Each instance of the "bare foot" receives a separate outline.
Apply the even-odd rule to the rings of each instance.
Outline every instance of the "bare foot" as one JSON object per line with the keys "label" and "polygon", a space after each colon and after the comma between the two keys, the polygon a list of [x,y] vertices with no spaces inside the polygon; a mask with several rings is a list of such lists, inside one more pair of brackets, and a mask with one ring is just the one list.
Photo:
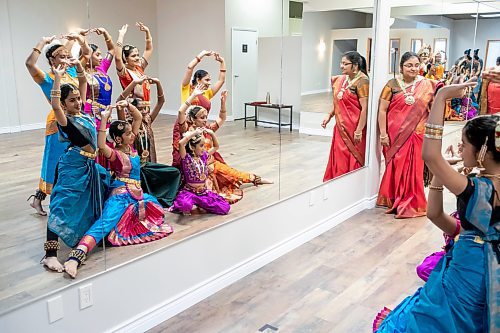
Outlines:
{"label": "bare foot", "polygon": [[260,182],[258,183],[263,184],[273,184],[275,183],[271,180],[265,179],[266,178],[261,178]]}
{"label": "bare foot", "polygon": [[47,267],[48,269],[61,273],[64,271],[64,268],[62,264],[58,261],[57,257],[47,257],[42,260],[43,265]]}
{"label": "bare foot", "polygon": [[33,202],[31,203],[30,204],[31,207],[35,209],[38,215],[42,216],[46,216],[47,214],[47,212],[43,210],[42,204],[40,199],[34,198]]}
{"label": "bare foot", "polygon": [[78,268],[78,262],[75,260],[67,260],[64,264],[64,270],[67,272],[70,277],[74,279],[76,277]]}

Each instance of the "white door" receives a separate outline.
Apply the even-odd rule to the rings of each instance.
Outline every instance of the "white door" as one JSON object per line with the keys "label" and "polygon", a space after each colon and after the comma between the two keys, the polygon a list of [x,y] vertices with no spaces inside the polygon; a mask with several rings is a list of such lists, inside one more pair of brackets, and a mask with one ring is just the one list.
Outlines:
{"label": "white door", "polygon": [[[232,112],[235,119],[240,119],[244,117],[244,103],[256,101],[257,93],[258,35],[257,30],[232,28],[232,92],[229,93],[232,98]],[[253,115],[253,108],[249,107],[248,110],[251,115]]]}

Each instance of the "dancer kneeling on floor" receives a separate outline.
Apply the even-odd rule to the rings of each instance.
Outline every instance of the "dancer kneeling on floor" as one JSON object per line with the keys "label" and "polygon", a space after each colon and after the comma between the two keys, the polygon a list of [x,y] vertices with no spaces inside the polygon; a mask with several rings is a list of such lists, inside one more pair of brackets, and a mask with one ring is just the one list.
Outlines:
{"label": "dancer kneeling on floor", "polygon": [[[181,159],[182,170],[185,183],[182,189],[177,196],[170,211],[181,212],[186,215],[189,215],[194,205],[205,210],[210,213],[221,215],[225,215],[229,212],[230,206],[228,202],[220,195],[207,189],[206,181],[208,176],[208,163],[209,157],[213,155],[219,147],[218,141],[213,131],[209,129],[203,129],[199,128],[194,131],[186,132],[184,136],[179,142],[179,151]],[[208,151],[204,149],[204,138],[203,133],[207,133],[211,137],[213,145]]]}
{"label": "dancer kneeling on floor", "polygon": [[111,107],[101,114],[101,125],[98,135],[98,145],[100,150],[110,163],[110,169],[115,173],[110,188],[111,193],[104,205],[102,216],[90,228],[79,242],[77,249],[71,251],[68,259],[65,264],[65,270],[72,278],[76,276],[78,267],[83,263],[87,255],[104,236],[108,235],[108,240],[115,246],[143,243],[159,239],[167,236],[174,231],[172,227],[165,222],[163,208],[153,196],[143,193],[140,181],[140,156],[131,148],[141,123],[141,114],[137,108],[125,101],[121,101],[116,104],[117,109],[126,108],[131,114],[133,118],[132,126],[125,121],[119,120],[112,122],[109,128],[109,133],[117,148],[112,149],[106,145],[106,124],[111,112]]}

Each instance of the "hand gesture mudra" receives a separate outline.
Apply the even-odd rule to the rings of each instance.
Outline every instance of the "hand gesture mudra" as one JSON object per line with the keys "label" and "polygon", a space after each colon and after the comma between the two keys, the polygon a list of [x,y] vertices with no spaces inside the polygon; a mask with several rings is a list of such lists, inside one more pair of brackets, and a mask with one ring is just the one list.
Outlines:
{"label": "hand gesture mudra", "polygon": [[50,44],[56,37],[56,35],[52,35],[54,36],[46,37],[42,37],[43,42],[46,44]]}
{"label": "hand gesture mudra", "polygon": [[105,120],[110,118],[112,111],[113,107],[110,105],[108,105],[105,110],[104,109],[101,113],[101,119],[105,119]]}
{"label": "hand gesture mudra", "polygon": [[221,102],[224,103],[226,102],[228,94],[228,90],[223,90],[221,93]]}
{"label": "hand gesture mudra", "polygon": [[198,84],[193,91],[192,95],[194,96],[198,96],[203,94],[206,91],[205,86],[204,84]]}
{"label": "hand gesture mudra", "polygon": [[126,34],[128,28],[128,24],[124,24],[126,25],[123,25],[121,29],[119,29],[119,35],[123,35],[122,36]]}
{"label": "hand gesture mudra", "polygon": [[148,32],[149,30],[149,29],[144,23],[140,22],[136,22],[136,26],[138,27],[140,31],[144,32]]}
{"label": "hand gesture mudra", "polygon": [[57,78],[61,78],[64,74],[66,70],[64,65],[62,64],[60,64],[56,67],[52,66],[52,71]]}

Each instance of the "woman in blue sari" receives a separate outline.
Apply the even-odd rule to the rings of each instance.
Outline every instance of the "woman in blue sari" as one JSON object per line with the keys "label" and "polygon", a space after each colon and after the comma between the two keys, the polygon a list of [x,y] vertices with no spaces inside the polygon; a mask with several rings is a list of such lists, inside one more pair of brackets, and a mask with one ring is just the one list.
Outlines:
{"label": "woman in blue sari", "polygon": [[[483,332],[500,332],[500,243],[500,142],[495,142],[500,135],[500,115],[476,117],[465,124],[462,135],[464,167],[479,167],[481,171],[477,176],[465,176],[455,171],[442,156],[441,150],[445,104],[447,99],[462,97],[467,88],[475,86],[475,81],[461,84],[446,86],[437,93],[427,122],[422,155],[426,164],[434,175],[443,181],[443,185],[457,196],[457,209],[461,222],[461,230],[451,251],[447,253],[432,272],[427,283],[413,295],[407,298],[385,317],[379,326],[377,322],[373,323],[375,332],[462,332],[466,333]],[[443,230],[453,230],[457,224],[452,217],[445,221],[441,220],[438,226]],[[443,187],[431,186],[430,191],[442,191]]]}
{"label": "woman in blue sari", "polygon": [[[71,56],[70,51],[75,41],[78,41],[81,47],[82,54],[85,58],[90,54],[90,50],[83,37],[86,30],[79,29],[77,33],[72,33],[64,36],[65,42],[61,44],[57,43],[53,43],[55,36],[49,37],[43,37],[40,41],[33,49],[26,61],[25,64],[34,81],[40,86],[46,98],[50,104],[50,91],[53,85],[55,73],[51,71],[45,72],[36,65],[43,48],[47,46],[47,50],[45,54],[50,66],[57,67],[61,65],[66,69],[61,78],[61,82],[77,85],[75,66],[68,66],[68,60]],[[67,148],[68,144],[58,140],[58,128],[56,118],[52,109],[47,116],[46,122],[45,141],[40,180],[38,188],[34,194],[27,199],[34,197],[33,201],[30,205],[36,210],[37,214],[44,216],[47,215],[43,208],[41,203],[52,191],[57,162],[59,158]]]}
{"label": "woman in blue sari", "polygon": [[68,147],[58,161],[53,190],[52,191],[47,230],[47,240],[44,245],[46,253],[45,258],[41,262],[52,271],[62,272],[64,268],[57,258],[57,251],[59,247],[58,237],[71,247],[75,246],[86,231],[101,214],[101,210],[106,194],[106,185],[109,181],[109,175],[107,171],[95,162],[97,143],[97,134],[94,118],[81,112],[87,89],[87,82],[81,64],[75,59],[69,59],[69,65],[76,66],[79,88],[71,84],[65,84],[61,85],[62,77],[65,73],[65,66],[51,67],[54,75],[54,84],[50,92],[51,102],[59,133],[59,140],[68,144]]}

